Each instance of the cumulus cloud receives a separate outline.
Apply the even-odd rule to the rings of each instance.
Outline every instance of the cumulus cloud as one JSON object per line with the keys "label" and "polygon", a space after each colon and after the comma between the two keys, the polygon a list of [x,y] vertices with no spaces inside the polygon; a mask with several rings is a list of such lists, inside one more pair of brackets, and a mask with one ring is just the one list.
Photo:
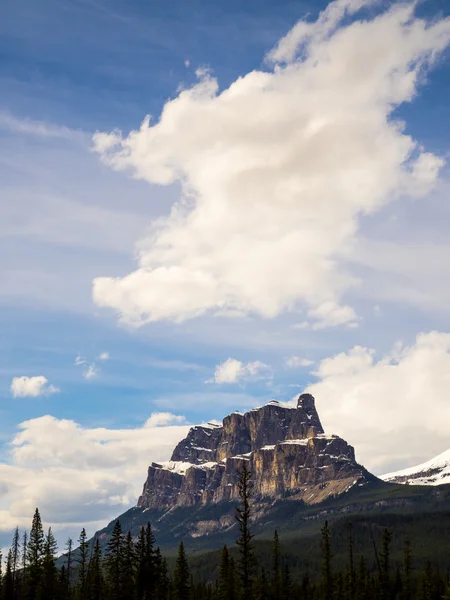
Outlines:
{"label": "cumulus cloud", "polygon": [[343,436],[356,448],[358,460],[377,473],[382,473],[422,462],[449,448],[448,424],[450,417],[449,389],[450,385],[450,333],[429,332],[419,334],[412,345],[406,346],[398,342],[388,354],[378,358],[374,350],[366,347],[356,346],[350,350],[322,360],[315,372],[318,381],[306,389],[316,397],[319,412],[326,430]]}
{"label": "cumulus cloud", "polygon": [[248,380],[254,380],[270,378],[272,374],[272,370],[270,366],[260,361],[254,361],[246,364],[236,359],[230,357],[222,363],[221,363],[216,366],[213,379],[207,381],[208,383],[213,382],[221,384],[227,384],[236,383]]}
{"label": "cumulus cloud", "polygon": [[213,314],[256,314],[271,318],[286,310],[304,308],[308,314],[307,326],[316,329],[331,326],[358,325],[354,308],[342,302],[343,295],[357,283],[343,267],[343,260],[351,251],[362,215],[372,214],[401,195],[424,195],[434,183],[444,161],[421,148],[392,114],[400,104],[412,101],[423,75],[450,41],[450,19],[443,19],[428,23],[414,16],[414,3],[401,3],[372,18],[345,23],[341,20],[367,4],[361,0],[338,0],[331,2],[315,23],[299,22],[268,56],[275,63],[269,71],[252,71],[222,90],[210,72],[201,72],[198,83],[166,102],[159,119],[146,118],[139,129],[128,134],[97,132],[93,143],[102,160],[114,169],[131,173],[134,177],[165,186],[181,182],[182,195],[168,216],[153,222],[151,234],[139,244],[139,263],[137,269],[121,278],[99,277],[93,281],[93,296],[97,305],[116,309],[122,320],[136,325],[159,320],[181,321],[209,312]]}
{"label": "cumulus cloud", "polygon": [[44,519],[60,530],[69,524],[81,526],[90,524],[90,534],[99,525],[119,514],[137,501],[145,479],[149,462],[168,459],[175,444],[186,435],[188,428],[183,417],[166,413],[153,413],[142,426],[132,429],[86,428],[71,420],[58,419],[49,415],[23,422],[19,426],[19,431],[12,440],[9,464],[0,464],[0,530],[7,530],[17,525],[28,526],[35,507],[39,506]]}
{"label": "cumulus cloud", "polygon": [[13,397],[36,397],[50,395],[61,391],[53,385],[49,384],[47,378],[41,375],[32,377],[26,376],[22,376],[13,378],[10,388]]}
{"label": "cumulus cloud", "polygon": [[297,356],[291,356],[285,360],[285,364],[287,368],[291,369],[298,368],[305,368],[313,365],[314,361],[306,358],[302,358]]}

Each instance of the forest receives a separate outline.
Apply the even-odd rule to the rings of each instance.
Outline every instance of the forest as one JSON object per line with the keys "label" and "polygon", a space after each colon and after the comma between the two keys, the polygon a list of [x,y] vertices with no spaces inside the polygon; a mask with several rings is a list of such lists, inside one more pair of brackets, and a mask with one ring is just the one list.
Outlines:
{"label": "forest", "polygon": [[251,474],[244,465],[239,474],[239,503],[236,507],[237,536],[235,548],[222,548],[216,567],[208,581],[196,579],[193,575],[183,541],[179,545],[176,558],[164,557],[157,546],[151,523],[141,528],[137,540],[123,530],[118,519],[106,546],[102,548],[100,539],[88,540],[85,528],[81,532],[76,549],[72,540],[68,540],[62,559],[58,557],[57,544],[51,528],[44,532],[39,510],[35,511],[29,533],[15,530],[11,547],[8,551],[0,577],[0,600],[300,600],[450,600],[450,574],[427,560],[418,568],[414,566],[414,547],[408,538],[404,538],[401,561],[393,561],[391,556],[392,530],[384,529],[380,539],[371,538],[373,561],[368,561],[355,553],[353,523],[347,522],[345,561],[339,561],[339,568],[335,566],[332,548],[332,529],[326,520],[320,533],[321,562],[319,571],[309,572],[290,565],[289,556],[282,553],[282,542],[275,530],[270,550],[270,561],[262,560],[256,549],[252,526],[252,491]]}

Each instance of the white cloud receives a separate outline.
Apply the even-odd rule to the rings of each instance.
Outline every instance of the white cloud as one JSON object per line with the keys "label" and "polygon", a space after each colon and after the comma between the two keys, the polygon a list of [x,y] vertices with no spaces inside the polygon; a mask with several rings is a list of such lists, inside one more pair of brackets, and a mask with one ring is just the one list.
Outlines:
{"label": "white cloud", "polygon": [[316,397],[318,409],[326,430],[341,435],[356,448],[357,459],[370,469],[380,473],[422,462],[450,447],[448,432],[448,423],[450,419],[449,391],[450,387],[450,333],[420,333],[412,346],[404,346],[400,343],[395,344],[391,352],[377,360],[374,349],[356,346],[350,350],[322,360],[315,373],[319,381],[306,389]]}
{"label": "white cloud", "polygon": [[213,382],[221,384],[228,384],[235,383],[247,380],[253,380],[270,378],[272,374],[272,370],[271,367],[260,361],[254,361],[246,364],[231,357],[216,366],[214,376],[212,380],[208,380],[208,383]]}
{"label": "white cloud", "polygon": [[297,356],[291,356],[285,360],[285,364],[288,368],[292,369],[300,367],[301,368],[305,368],[313,365],[314,361],[306,358],[302,358]]}
{"label": "white cloud", "polygon": [[[95,377],[99,374],[100,370],[93,361],[91,362],[84,358],[78,355],[75,360],[75,365],[83,367],[82,375],[84,379],[89,380]],[[106,360],[105,358],[100,360]],[[109,359],[109,354],[108,357]]]}
{"label": "white cloud", "polygon": [[422,150],[392,115],[397,106],[413,99],[424,73],[450,40],[450,19],[428,23],[414,17],[414,3],[402,3],[373,18],[342,25],[340,19],[366,5],[360,0],[340,0],[330,3],[316,23],[298,23],[269,56],[279,63],[269,72],[253,71],[235,81],[229,88],[219,91],[219,83],[206,71],[197,84],[166,103],[159,119],[146,118],[140,129],[124,136],[119,132],[95,134],[94,145],[104,162],[117,170],[125,170],[148,182],[165,185],[181,182],[184,193],[167,218],[154,221],[151,235],[139,244],[139,268],[123,277],[97,277],[92,285],[96,305],[114,308],[124,321],[137,325],[162,319],[180,321],[204,314],[254,313],[271,318],[300,304],[307,309],[311,329],[358,324],[353,307],[341,303],[342,295],[357,282],[343,269],[341,260],[351,252],[361,216],[373,213],[401,195],[427,193],[444,161]]}
{"label": "white cloud", "polygon": [[184,424],[186,420],[184,416],[177,415],[167,412],[162,412],[158,413],[153,413],[146,423],[146,427],[158,427],[172,425],[179,425]]}
{"label": "white cloud", "polygon": [[26,376],[14,377],[10,387],[11,393],[13,397],[34,397],[50,395],[61,391],[53,385],[49,384],[47,378],[41,375],[32,377]]}
{"label": "white cloud", "polygon": [[190,60],[189,59],[185,59],[184,64],[186,68],[189,68],[191,63],[190,64]]}
{"label": "white cloud", "polygon": [[85,428],[70,420],[56,418],[49,415],[23,422],[11,443],[11,454],[9,464],[0,464],[0,530],[9,530],[17,524],[28,527],[34,508],[38,505],[45,520],[60,529],[69,525],[88,526],[90,533],[101,524],[119,514],[136,502],[146,476],[147,468],[150,462],[168,459],[175,444],[187,434],[188,427],[182,424],[185,418],[167,413],[154,413],[142,426],[132,429]]}
{"label": "white cloud", "polygon": [[110,355],[109,352],[103,352],[98,356],[99,360],[105,361],[110,359]]}

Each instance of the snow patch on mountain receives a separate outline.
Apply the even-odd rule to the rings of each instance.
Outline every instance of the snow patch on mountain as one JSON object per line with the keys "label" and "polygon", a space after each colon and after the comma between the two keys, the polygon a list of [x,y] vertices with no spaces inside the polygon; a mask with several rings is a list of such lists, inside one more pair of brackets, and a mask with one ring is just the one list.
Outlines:
{"label": "snow patch on mountain", "polygon": [[435,486],[450,483],[450,449],[422,464],[396,472],[383,475],[379,478],[387,482],[398,483],[410,485],[430,485]]}

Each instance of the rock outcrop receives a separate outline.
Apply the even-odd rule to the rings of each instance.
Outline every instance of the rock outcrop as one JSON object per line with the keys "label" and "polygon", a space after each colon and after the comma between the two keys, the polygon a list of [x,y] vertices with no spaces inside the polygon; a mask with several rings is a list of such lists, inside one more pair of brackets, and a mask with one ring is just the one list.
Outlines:
{"label": "rock outcrop", "polygon": [[165,511],[178,507],[198,506],[238,499],[238,472],[245,460],[252,474],[255,497],[273,499],[284,497],[303,500],[307,504],[317,503],[327,498],[344,492],[356,484],[363,485],[366,481],[366,470],[355,462],[354,448],[338,436],[325,434],[315,407],[314,397],[309,394],[303,394],[298,399],[297,408],[291,408],[274,401],[244,414],[235,412],[224,418],[222,426],[214,424],[200,425],[192,428],[185,439],[180,442],[174,450],[170,461],[151,464],[141,497],[138,502],[138,507]]}

